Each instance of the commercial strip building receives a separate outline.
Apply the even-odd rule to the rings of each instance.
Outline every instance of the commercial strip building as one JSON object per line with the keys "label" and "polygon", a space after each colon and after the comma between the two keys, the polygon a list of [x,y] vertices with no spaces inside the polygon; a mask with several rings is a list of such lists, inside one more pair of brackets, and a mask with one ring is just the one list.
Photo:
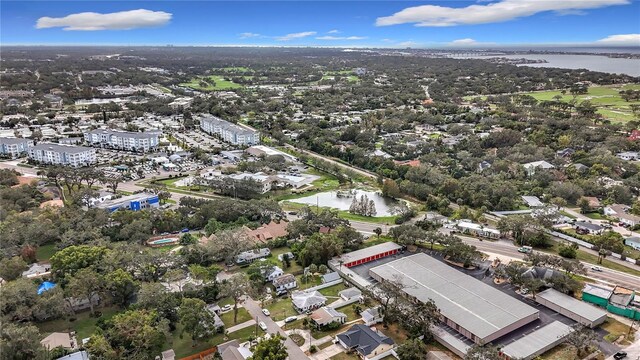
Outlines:
{"label": "commercial strip building", "polygon": [[604,311],[594,306],[564,294],[551,288],[537,294],[535,298],[536,302],[561,314],[587,327],[593,328],[605,322],[607,318],[607,313]]}
{"label": "commercial strip building", "polygon": [[141,193],[121,197],[121,198],[105,200],[94,205],[97,208],[104,209],[110,212],[113,212],[119,210],[128,210],[137,211],[150,208],[155,208],[159,207],[159,199],[157,194]]}
{"label": "commercial strip building", "polygon": [[474,278],[454,269],[448,265],[423,253],[419,253],[369,269],[369,275],[379,282],[388,281],[400,281],[403,286],[403,290],[408,297],[417,301],[428,302],[431,298],[440,311],[442,322],[465,337],[476,343],[486,344],[521,327],[538,319],[540,314],[538,310]]}
{"label": "commercial strip building", "polygon": [[101,129],[97,129],[84,133],[84,141],[91,146],[105,147],[130,151],[148,152],[158,148],[161,131],[135,132],[123,131],[119,130]]}
{"label": "commercial strip building", "polygon": [[0,155],[14,159],[28,153],[29,149],[34,146],[33,140],[24,138],[10,138],[0,137]]}
{"label": "commercial strip building", "polygon": [[466,234],[470,234],[482,237],[492,238],[497,239],[501,237],[501,234],[499,230],[486,226],[468,221],[459,221],[455,226],[460,232]]}
{"label": "commercial strip building", "polygon": [[344,254],[337,259],[337,262],[348,268],[359,265],[395,254],[401,251],[403,247],[393,242],[386,242],[381,244],[380,244]]}
{"label": "commercial strip building", "polygon": [[75,167],[89,166],[96,162],[96,150],[92,148],[80,146],[65,145],[50,143],[40,143],[30,148],[28,152],[28,158],[39,163],[55,165],[59,165]]}
{"label": "commercial strip building", "polygon": [[215,135],[224,141],[234,145],[249,146],[259,144],[260,140],[259,132],[246,126],[232,123],[214,116],[207,116],[200,119],[200,127],[202,131],[211,135]]}
{"label": "commercial strip building", "polygon": [[531,360],[562,343],[566,337],[574,331],[572,327],[557,321],[555,321],[538,329],[507,345],[501,349],[501,355],[503,359],[509,360],[513,359],[524,360]]}

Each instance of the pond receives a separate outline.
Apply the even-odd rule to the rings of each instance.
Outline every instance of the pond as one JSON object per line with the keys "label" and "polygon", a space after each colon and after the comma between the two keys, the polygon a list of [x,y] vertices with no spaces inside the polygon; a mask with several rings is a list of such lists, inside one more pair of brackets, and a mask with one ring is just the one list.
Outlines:
{"label": "pond", "polygon": [[369,199],[374,201],[376,209],[376,217],[390,216],[394,215],[389,212],[391,206],[397,202],[397,200],[384,197],[378,192],[355,189],[351,190],[343,191],[334,191],[324,192],[301,198],[288,200],[291,202],[305,204],[312,206],[328,207],[340,210],[348,211],[353,201],[354,197],[360,198],[362,195],[366,195]]}

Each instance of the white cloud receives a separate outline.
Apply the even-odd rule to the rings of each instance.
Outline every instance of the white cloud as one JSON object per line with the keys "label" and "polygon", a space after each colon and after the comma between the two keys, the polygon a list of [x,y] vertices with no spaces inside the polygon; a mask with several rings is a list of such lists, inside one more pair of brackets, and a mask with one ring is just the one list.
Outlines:
{"label": "white cloud", "polygon": [[328,30],[327,34],[335,34],[340,33],[340,31],[336,29],[334,29],[329,31]]}
{"label": "white cloud", "polygon": [[420,43],[413,41],[405,41],[395,44],[399,47],[415,47],[420,45]]}
{"label": "white cloud", "polygon": [[611,35],[605,38],[596,41],[595,43],[600,44],[608,45],[627,46],[640,46],[640,34],[620,34],[616,35]]}
{"label": "white cloud", "polygon": [[239,36],[241,39],[252,38],[258,37],[262,37],[262,35],[258,33],[246,32],[242,33],[240,33]]}
{"label": "white cloud", "polygon": [[342,36],[344,37],[336,36],[320,36],[315,38],[318,40],[361,40],[366,39],[366,37],[360,36]]}
{"label": "white cloud", "polygon": [[313,31],[309,31],[305,32],[293,33],[282,36],[276,37],[276,40],[281,41],[288,41],[307,37],[312,36],[317,34],[317,32]]}
{"label": "white cloud", "polygon": [[161,11],[154,11],[143,9],[125,11],[110,13],[104,13],[87,12],[72,14],[60,18],[46,17],[42,17],[37,20],[36,28],[40,29],[47,28],[61,27],[65,30],[85,31],[108,30],[127,30],[139,28],[158,27],[166,24],[172,19],[172,14]]}
{"label": "white cloud", "polygon": [[458,39],[450,42],[451,45],[474,45],[479,43],[475,40],[470,38],[465,38],[463,39]]}
{"label": "white cloud", "polygon": [[485,4],[476,4],[460,8],[432,5],[425,5],[406,8],[390,16],[376,18],[376,26],[384,26],[410,23],[414,23],[418,26],[438,27],[501,22],[517,18],[530,16],[542,12],[553,11],[559,13],[564,13],[604,7],[608,6],[629,4],[630,0],[568,0],[558,1],[536,0],[502,0],[502,1]]}

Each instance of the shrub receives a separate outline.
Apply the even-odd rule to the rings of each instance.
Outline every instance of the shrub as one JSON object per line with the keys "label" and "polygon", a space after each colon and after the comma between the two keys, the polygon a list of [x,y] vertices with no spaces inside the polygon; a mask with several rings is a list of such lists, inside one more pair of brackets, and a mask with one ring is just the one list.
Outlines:
{"label": "shrub", "polygon": [[312,354],[317,352],[317,347],[315,345],[311,345],[309,349],[310,353],[312,353]]}

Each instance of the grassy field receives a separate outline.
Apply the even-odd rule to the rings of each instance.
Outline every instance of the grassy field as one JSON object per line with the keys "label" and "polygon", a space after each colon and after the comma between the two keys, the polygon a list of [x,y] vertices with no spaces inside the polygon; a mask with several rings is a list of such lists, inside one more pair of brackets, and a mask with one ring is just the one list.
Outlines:
{"label": "grassy field", "polygon": [[[602,262],[601,266],[607,268],[630,274],[636,276],[640,276],[640,271],[630,267],[625,266],[609,260],[605,258]],[[587,252],[582,250],[577,250],[577,258],[578,260],[594,264],[597,264],[598,260],[598,256]],[[558,254],[559,243],[555,242],[551,248],[547,249],[536,249],[545,252],[549,252],[554,254]]]}
{"label": "grassy field", "polygon": [[[36,325],[45,336],[53,332],[59,332],[76,331],[78,342],[94,333],[99,317],[91,317],[89,311],[84,311],[76,314],[68,319],[59,319],[36,324]],[[115,307],[105,307],[96,310],[102,312],[103,316],[108,319],[110,318],[120,311],[120,310]],[[73,322],[68,320],[72,318],[76,318]]]}
{"label": "grassy field", "polygon": [[210,91],[227,90],[241,88],[242,85],[224,79],[224,77],[219,75],[212,75],[207,77],[206,77],[209,81],[213,81],[215,84],[215,86],[209,84],[205,87],[201,87],[200,81],[205,77],[199,77],[195,78],[188,82],[179,84],[182,86],[188,87],[197,90]]}
{"label": "grassy field", "polygon": [[[628,102],[622,99],[619,95],[619,90],[640,90],[640,84],[628,84],[621,86],[598,86],[590,87],[587,94],[577,96],[576,100],[579,103],[585,100],[589,100],[594,105],[598,107],[598,113],[602,114],[607,119],[614,121],[627,121],[635,119],[630,108],[630,104],[640,104],[640,101],[632,101]],[[526,93],[526,95],[530,95],[540,101],[553,101],[555,96],[561,96],[561,101],[568,102],[572,100],[573,96],[567,92],[564,96],[559,89],[552,91],[546,91]]]}
{"label": "grassy field", "polygon": [[48,261],[57,251],[55,244],[46,244],[48,245],[43,245],[38,247],[36,251],[36,257],[38,261]]}
{"label": "grassy field", "polygon": [[[610,333],[603,338],[609,342],[614,342],[622,335],[626,336],[629,331],[629,326],[611,317],[608,317],[605,323],[601,324],[601,328]],[[627,340],[633,341],[634,337],[634,333],[633,330]]]}
{"label": "grassy field", "polygon": [[247,321],[252,319],[251,315],[249,313],[246,309],[242,308],[238,308],[237,322],[234,323],[233,318],[234,318],[234,314],[233,310],[227,312],[220,315],[221,320],[224,322],[226,327],[230,327],[237,324],[240,324]]}

